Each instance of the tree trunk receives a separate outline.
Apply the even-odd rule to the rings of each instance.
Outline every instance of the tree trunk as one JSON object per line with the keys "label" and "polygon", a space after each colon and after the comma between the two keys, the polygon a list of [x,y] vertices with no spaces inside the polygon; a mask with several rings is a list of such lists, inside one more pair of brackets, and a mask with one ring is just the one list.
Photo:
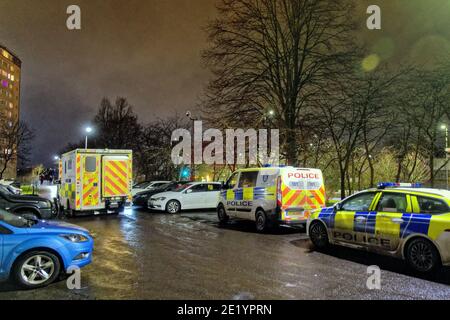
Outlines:
{"label": "tree trunk", "polygon": [[345,183],[346,177],[346,173],[344,169],[342,167],[340,170],[340,181],[341,195],[341,199],[344,199],[346,196],[346,191],[345,193],[346,185],[346,181]]}

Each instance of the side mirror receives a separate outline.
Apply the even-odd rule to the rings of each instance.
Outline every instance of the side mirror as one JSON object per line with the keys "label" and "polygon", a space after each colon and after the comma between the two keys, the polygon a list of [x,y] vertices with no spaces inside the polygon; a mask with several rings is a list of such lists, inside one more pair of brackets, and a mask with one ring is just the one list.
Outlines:
{"label": "side mirror", "polygon": [[336,203],[338,204],[335,204],[334,208],[334,212],[336,212],[340,210],[341,210],[342,206],[342,204],[340,203]]}
{"label": "side mirror", "polygon": [[192,193],[194,191],[192,189],[188,189],[187,191],[186,189],[186,194]]}

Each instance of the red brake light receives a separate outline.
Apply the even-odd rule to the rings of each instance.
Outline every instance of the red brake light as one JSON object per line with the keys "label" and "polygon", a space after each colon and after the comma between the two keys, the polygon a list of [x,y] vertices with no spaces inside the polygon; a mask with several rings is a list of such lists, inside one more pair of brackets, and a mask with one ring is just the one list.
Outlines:
{"label": "red brake light", "polygon": [[277,179],[277,188],[276,192],[277,202],[277,207],[281,208],[282,202],[282,197],[281,182],[281,178],[280,175]]}

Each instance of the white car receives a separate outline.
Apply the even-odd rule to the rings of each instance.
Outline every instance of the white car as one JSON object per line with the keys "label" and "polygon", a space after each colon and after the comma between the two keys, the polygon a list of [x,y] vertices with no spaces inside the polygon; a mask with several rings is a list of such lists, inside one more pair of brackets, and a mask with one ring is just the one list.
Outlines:
{"label": "white car", "polygon": [[151,197],[148,202],[149,209],[165,211],[172,214],[178,213],[180,210],[195,209],[201,209],[216,208],[218,203],[221,186],[221,183],[215,182],[191,182],[180,186],[176,189],[172,191],[156,194]]}
{"label": "white car", "polygon": [[150,190],[154,188],[156,188],[168,183],[172,182],[170,181],[146,181],[148,182],[144,182],[136,184],[132,189],[132,196],[135,196],[137,193]]}
{"label": "white car", "polygon": [[0,180],[0,185],[2,185],[7,189],[13,194],[15,194],[20,195],[22,191],[21,190],[21,189],[14,186],[13,187],[14,181],[12,180]]}

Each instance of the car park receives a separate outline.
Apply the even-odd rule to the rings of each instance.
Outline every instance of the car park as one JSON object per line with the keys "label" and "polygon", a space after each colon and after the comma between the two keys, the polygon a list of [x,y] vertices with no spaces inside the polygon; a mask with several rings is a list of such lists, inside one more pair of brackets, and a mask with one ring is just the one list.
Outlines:
{"label": "car park", "polygon": [[0,279],[4,280],[10,278],[18,285],[24,288],[32,289],[48,285],[55,281],[61,273],[65,273],[71,266],[80,268],[90,263],[92,258],[93,240],[88,231],[80,227],[61,222],[36,220],[30,220],[10,213],[0,209]]}
{"label": "car park", "polygon": [[305,226],[310,213],[314,210],[325,206],[325,190],[322,172],[318,169],[286,167],[266,167],[262,168],[251,168],[235,171],[222,188],[217,209],[219,222],[224,225],[231,219],[249,220],[254,221],[259,232],[263,232],[278,225]]}
{"label": "car park", "polygon": [[1,186],[0,187],[0,208],[15,214],[25,217],[33,219],[50,219],[56,215],[57,213],[56,207],[53,202],[47,199],[38,196],[32,195],[17,195],[12,193],[7,189]]}
{"label": "car park", "polygon": [[134,196],[138,193],[151,190],[162,186],[166,184],[172,182],[170,181],[145,181],[147,182],[142,182],[137,184],[133,186],[132,191],[132,196]]}
{"label": "car park", "polygon": [[441,265],[450,266],[450,191],[445,190],[421,188],[416,184],[381,183],[377,189],[369,189],[351,196],[331,207],[314,212],[309,219],[307,230],[312,243],[318,248],[324,248],[331,244],[341,245],[375,252],[406,260],[409,266],[416,271],[424,273],[435,270]]}
{"label": "car park", "polygon": [[179,187],[181,185],[188,183],[188,181],[180,181],[176,182],[173,182],[167,183],[149,190],[143,191],[138,193],[134,196],[133,197],[133,201],[132,199],[133,206],[137,207],[148,208],[148,201],[151,197],[152,196],[158,193],[160,193],[168,191],[172,191]]}
{"label": "car park", "polygon": [[221,185],[219,182],[193,182],[181,185],[173,191],[158,193],[152,196],[148,202],[148,208],[150,209],[164,211],[173,214],[180,212],[181,210],[200,209],[216,208],[218,202]]}

